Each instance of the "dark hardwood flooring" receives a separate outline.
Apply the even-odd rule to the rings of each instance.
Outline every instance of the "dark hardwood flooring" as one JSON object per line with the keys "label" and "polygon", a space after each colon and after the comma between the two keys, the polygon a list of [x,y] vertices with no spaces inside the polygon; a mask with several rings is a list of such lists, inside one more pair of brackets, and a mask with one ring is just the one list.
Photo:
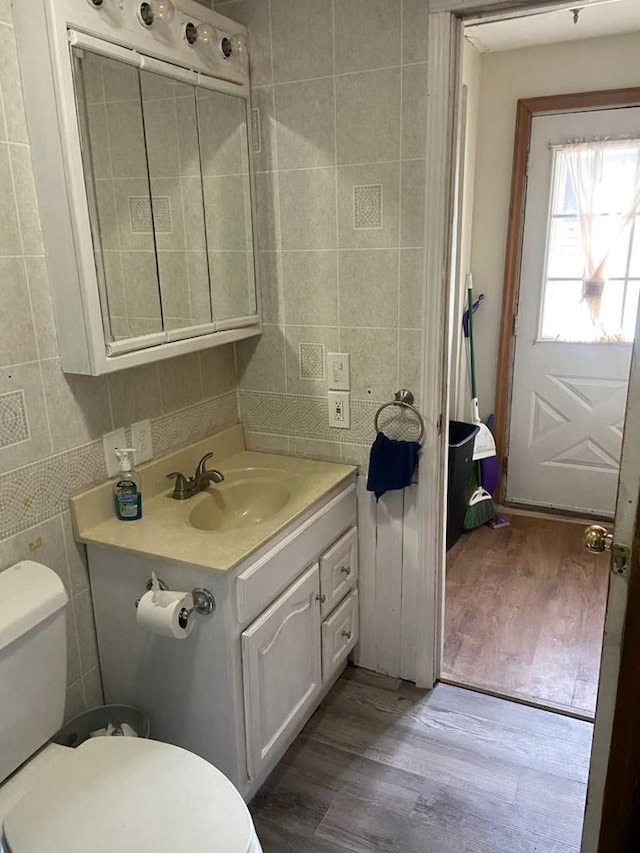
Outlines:
{"label": "dark hardwood flooring", "polygon": [[592,730],[592,724],[441,683],[427,693],[408,683],[349,667],[250,805],[264,853],[489,853],[577,853],[579,849]]}
{"label": "dark hardwood flooring", "polygon": [[511,515],[511,527],[495,531],[485,526],[463,536],[448,553],[442,678],[593,717],[595,709],[608,578],[609,555],[590,555],[580,543],[584,526],[567,521]]}

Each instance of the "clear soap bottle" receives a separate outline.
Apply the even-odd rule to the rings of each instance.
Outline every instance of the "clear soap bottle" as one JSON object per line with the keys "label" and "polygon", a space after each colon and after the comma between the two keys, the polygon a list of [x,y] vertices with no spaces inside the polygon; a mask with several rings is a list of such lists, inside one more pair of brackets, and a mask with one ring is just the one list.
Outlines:
{"label": "clear soap bottle", "polygon": [[139,520],[142,516],[142,498],[140,477],[133,467],[133,458],[134,448],[119,448],[114,451],[121,469],[113,482],[113,491],[115,510],[118,519],[125,521]]}

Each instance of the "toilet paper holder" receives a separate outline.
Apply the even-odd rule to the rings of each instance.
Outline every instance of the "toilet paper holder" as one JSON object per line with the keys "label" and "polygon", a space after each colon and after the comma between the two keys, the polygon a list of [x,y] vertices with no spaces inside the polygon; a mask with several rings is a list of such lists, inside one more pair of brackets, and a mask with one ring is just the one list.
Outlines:
{"label": "toilet paper holder", "polygon": [[[186,628],[189,618],[194,611],[201,615],[212,615],[216,608],[215,598],[212,593],[205,588],[198,587],[193,589],[191,593],[194,604],[193,608],[182,608],[180,612],[178,620],[181,628]],[[157,579],[161,590],[168,590],[168,585],[161,579]],[[148,592],[153,588],[153,581],[149,579],[146,586]],[[139,607],[140,599],[135,600],[135,607]]]}

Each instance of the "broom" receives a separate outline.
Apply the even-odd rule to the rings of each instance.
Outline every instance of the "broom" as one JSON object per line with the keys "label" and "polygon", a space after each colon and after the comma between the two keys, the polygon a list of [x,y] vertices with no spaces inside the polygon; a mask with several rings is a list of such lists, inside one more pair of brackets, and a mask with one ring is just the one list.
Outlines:
{"label": "broom", "polygon": [[[476,466],[476,484],[469,499],[462,527],[466,530],[472,530],[483,525],[494,518],[496,514],[491,494],[482,487],[481,480],[481,466],[479,460]],[[492,444],[493,438],[487,427],[479,422],[475,367],[475,359],[473,335],[473,296],[470,276],[468,276],[468,330],[471,390],[474,413],[474,419],[481,430],[476,437],[476,442],[483,437],[482,426],[489,435]],[[475,451],[473,459],[478,459]]]}

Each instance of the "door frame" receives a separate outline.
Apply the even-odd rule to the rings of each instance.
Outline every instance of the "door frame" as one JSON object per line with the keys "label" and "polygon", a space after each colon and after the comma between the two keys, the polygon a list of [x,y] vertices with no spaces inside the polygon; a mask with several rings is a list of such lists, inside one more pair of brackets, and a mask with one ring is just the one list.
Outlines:
{"label": "door frame", "polygon": [[[430,428],[436,426],[439,411],[442,425],[447,423],[449,411],[449,383],[453,316],[451,309],[456,278],[455,260],[456,124],[459,118],[462,19],[507,17],[512,11],[527,14],[544,5],[546,11],[570,6],[561,0],[428,0],[430,9],[428,45],[429,50],[425,189],[435,193],[429,197],[429,216],[425,224],[426,269],[424,289],[421,393]],[[640,735],[632,715],[637,707],[640,689],[635,670],[640,650],[640,532],[633,545],[627,607],[628,578],[611,573],[610,593],[621,605],[605,627],[602,669],[607,671],[609,690],[599,691],[589,778],[588,796],[581,853],[611,853],[610,838],[631,837],[637,817],[632,808],[637,792],[640,761]],[[415,636],[416,644],[416,682],[429,687],[439,675],[443,630],[445,561],[444,534],[446,519],[446,429],[441,429],[422,455],[419,494],[421,525],[417,584]],[[633,482],[620,483],[619,499],[626,508],[625,539],[633,528],[640,531],[640,448],[635,451]],[[629,390],[627,407],[640,427],[640,389]],[[614,97],[628,97],[628,90],[607,90],[608,105]],[[623,100],[620,105],[640,103],[640,89],[634,89],[632,101]]]}
{"label": "door frame", "polygon": [[501,474],[497,496],[499,503],[505,500],[509,450],[509,435],[513,388],[516,334],[522,250],[526,204],[529,154],[533,119],[538,116],[640,105],[640,87],[632,87],[520,99],[517,103],[512,174],[503,281],[502,308],[497,361],[494,432],[497,457],[500,463]]}

